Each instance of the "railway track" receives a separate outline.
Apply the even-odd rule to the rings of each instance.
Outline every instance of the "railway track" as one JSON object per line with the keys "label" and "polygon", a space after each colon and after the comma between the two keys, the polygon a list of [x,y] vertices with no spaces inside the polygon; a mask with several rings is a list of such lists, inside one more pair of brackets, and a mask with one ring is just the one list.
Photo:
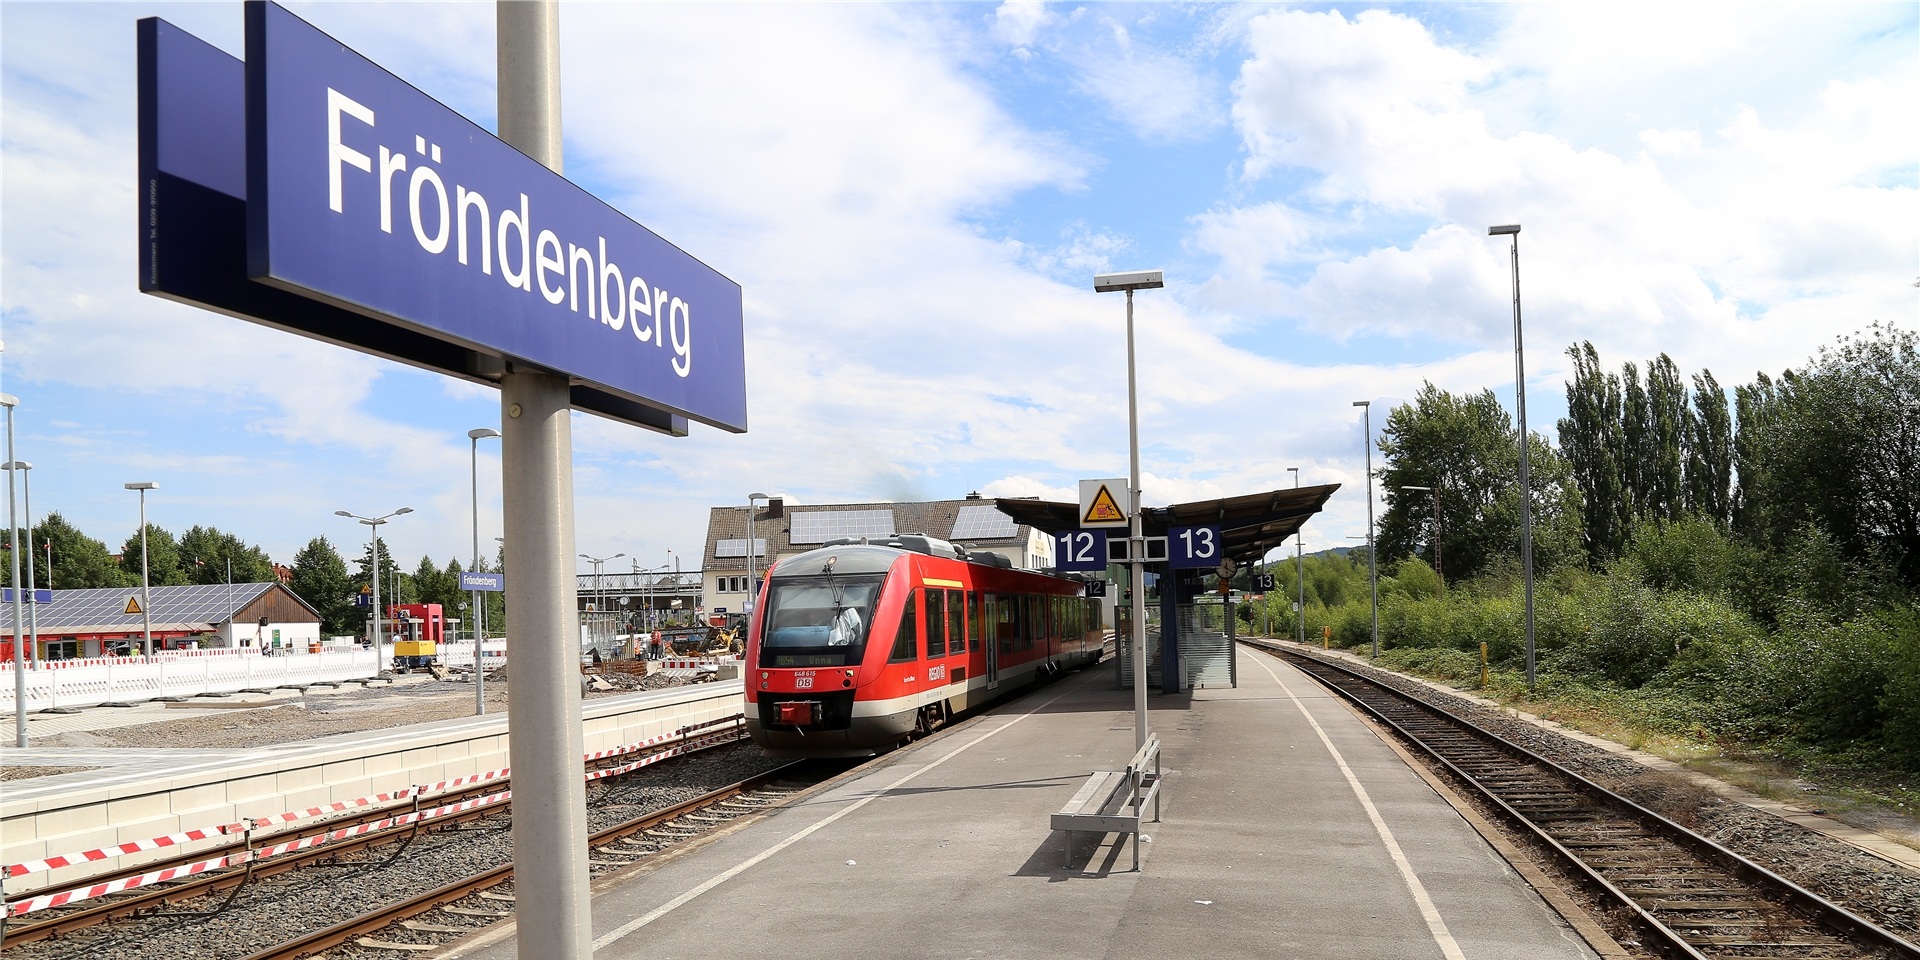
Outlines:
{"label": "railway track", "polygon": [[[483,919],[506,919],[512,912],[503,906],[512,902],[512,896],[492,890],[512,881],[513,867],[507,863],[368,912],[251,955],[247,960],[295,960],[346,945],[398,956],[473,933],[480,928],[469,923],[420,922],[413,919],[477,896],[498,905],[494,910],[465,910],[459,916],[472,919],[477,913],[494,915]],[[782,783],[798,776],[810,761],[797,761],[676,805],[596,832],[589,839],[591,863],[604,867],[625,867],[685,840],[712,832],[732,820],[774,806],[801,787]]]}
{"label": "railway track", "polygon": [[1415,696],[1379,684],[1341,666],[1298,651],[1265,647],[1387,726],[1481,796],[1604,900],[1627,912],[1650,947],[1667,956],[1695,960],[1837,960],[1843,958],[1920,960],[1920,946],[1581,776]]}
{"label": "railway track", "polygon": [[[350,854],[368,858],[375,847],[394,846],[387,860],[397,860],[423,835],[461,830],[463,825],[510,810],[510,778],[485,775],[468,784],[426,796],[420,793],[284,830],[248,829],[241,839],[165,860],[91,876],[84,886],[103,885],[160,874],[166,879],[45,911],[29,921],[6,915],[0,947],[11,952],[30,943],[73,935],[118,919],[187,920],[216,918],[252,884],[278,875],[323,866],[367,867],[374,864],[370,859],[348,860]],[[585,765],[590,799],[607,788],[618,774],[671,757],[689,755],[745,741],[745,731],[736,717],[684,729],[678,739],[644,745],[654,753],[638,765],[632,761],[633,750],[609,751]],[[170,913],[170,905],[224,895],[224,900],[200,910]],[[7,914],[35,898],[27,894],[8,904]]]}

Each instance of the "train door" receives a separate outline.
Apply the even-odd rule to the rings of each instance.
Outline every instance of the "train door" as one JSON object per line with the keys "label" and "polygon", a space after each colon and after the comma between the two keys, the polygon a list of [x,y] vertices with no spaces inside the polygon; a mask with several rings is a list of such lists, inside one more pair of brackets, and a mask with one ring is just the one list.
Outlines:
{"label": "train door", "polygon": [[984,593],[983,615],[987,629],[983,631],[983,643],[985,650],[985,677],[988,690],[996,690],[999,684],[999,660],[1001,629],[1000,623],[1002,599],[993,593]]}

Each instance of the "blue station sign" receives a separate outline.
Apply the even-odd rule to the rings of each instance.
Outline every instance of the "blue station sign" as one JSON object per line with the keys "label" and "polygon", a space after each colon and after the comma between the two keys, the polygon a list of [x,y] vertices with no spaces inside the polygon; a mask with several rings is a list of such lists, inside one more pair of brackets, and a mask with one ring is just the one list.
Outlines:
{"label": "blue station sign", "polygon": [[1209,568],[1218,565],[1223,557],[1221,533],[1219,526],[1193,526],[1189,527],[1169,527],[1167,539],[1169,567],[1175,569]]}
{"label": "blue station sign", "polygon": [[502,592],[505,588],[503,572],[484,572],[462,571],[459,576],[459,590],[467,592]]}
{"label": "blue station sign", "polygon": [[139,22],[140,288],[147,292],[472,381],[492,382],[511,364],[568,376],[573,407],[671,435],[685,435],[689,418],[737,433],[746,429],[742,299],[739,285],[277,5],[251,0],[246,6],[247,59],[242,61],[155,17]]}
{"label": "blue station sign", "polygon": [[480,127],[276,4],[251,0],[246,5],[247,254],[250,276],[280,288],[596,384],[605,389],[721,428],[742,431],[746,428],[742,295],[739,285]]}
{"label": "blue station sign", "polygon": [[1069,529],[1055,533],[1055,565],[1057,570],[1064,572],[1104,572],[1108,565],[1107,531],[1103,529]]}

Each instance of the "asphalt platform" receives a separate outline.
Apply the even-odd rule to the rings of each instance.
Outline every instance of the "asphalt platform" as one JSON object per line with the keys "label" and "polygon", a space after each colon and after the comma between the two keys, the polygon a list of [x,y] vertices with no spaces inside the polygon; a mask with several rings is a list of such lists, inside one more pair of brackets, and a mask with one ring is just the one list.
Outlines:
{"label": "asphalt platform", "polygon": [[[1149,697],[1151,729],[1164,740],[1163,822],[1144,826],[1141,871],[1133,872],[1129,837],[1074,834],[1075,866],[1064,867],[1066,834],[1050,831],[1049,819],[1095,770],[1122,770],[1134,751],[1131,691],[1116,688],[1111,660],[903,749],[765,818],[596,886],[592,919],[596,958],[903,958],[1262,958],[1570,960],[1598,955],[1441,796],[1346,706],[1271,656],[1241,648],[1237,687]],[[438,956],[506,960],[519,955],[510,923]]]}

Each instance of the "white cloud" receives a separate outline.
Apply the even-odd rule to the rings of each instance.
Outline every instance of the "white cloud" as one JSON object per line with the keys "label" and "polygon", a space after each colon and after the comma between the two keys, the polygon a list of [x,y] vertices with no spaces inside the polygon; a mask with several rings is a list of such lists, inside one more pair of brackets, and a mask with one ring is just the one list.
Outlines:
{"label": "white cloud", "polygon": [[994,37],[1017,49],[1032,46],[1041,28],[1049,24],[1055,19],[1046,8],[1045,0],[1005,0],[994,10],[994,19],[991,31]]}
{"label": "white cloud", "polygon": [[[1489,128],[1487,107],[1511,114],[1509,96],[1516,85],[1637,92],[1628,75],[1651,71],[1667,86],[1720,66],[1774,31],[1760,28],[1699,46],[1684,42],[1689,30],[1659,31],[1664,41],[1634,48],[1624,73],[1591,56],[1527,58],[1525,71],[1440,41],[1418,20],[1372,9],[1350,20],[1336,12],[1282,11],[1251,20],[1234,111],[1251,183],[1306,180],[1289,202],[1261,201],[1196,217],[1187,243],[1216,257],[1219,271],[1204,287],[1209,302],[1251,309],[1265,302],[1307,328],[1338,340],[1357,333],[1428,337],[1510,349],[1505,244],[1484,236],[1484,224],[1521,221],[1523,295],[1535,354],[1591,338],[1615,361],[1669,351],[1685,365],[1742,368],[1800,362],[1817,345],[1876,316],[1913,315],[1913,296],[1899,285],[1920,242],[1912,169],[1920,154],[1920,131],[1900,118],[1918,98],[1913,53],[1889,64],[1866,64],[1866,76],[1800,78],[1812,92],[1803,108],[1767,112],[1730,98],[1708,124],[1639,128],[1627,154],[1577,145],[1551,132],[1554,120],[1502,134]],[[1646,29],[1631,13],[1588,6],[1552,31],[1561,48]],[[1373,221],[1415,226],[1411,241],[1325,254],[1303,280],[1275,279],[1274,269],[1318,248],[1366,242]],[[1488,48],[1504,56],[1526,48],[1523,35],[1571,8],[1534,5]],[[1809,298],[1824,303],[1829,319],[1811,329],[1793,321]],[[1685,17],[1729,17],[1723,7]]]}
{"label": "white cloud", "polygon": [[1196,139],[1209,133],[1223,122],[1214,81],[1182,56],[1134,44],[1124,26],[1113,23],[1111,47],[1093,46],[1075,57],[1080,73],[1079,89],[1105,102],[1115,118],[1146,140],[1165,141]]}

